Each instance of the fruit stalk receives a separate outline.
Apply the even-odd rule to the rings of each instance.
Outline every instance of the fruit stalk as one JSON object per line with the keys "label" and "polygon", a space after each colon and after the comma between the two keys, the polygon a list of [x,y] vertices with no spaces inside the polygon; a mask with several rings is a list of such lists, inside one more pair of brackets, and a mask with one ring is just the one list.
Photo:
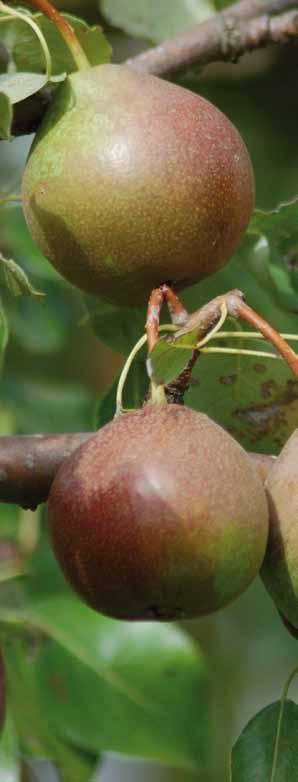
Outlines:
{"label": "fruit stalk", "polygon": [[161,287],[154,289],[151,294],[149,299],[147,311],[147,317],[145,327],[147,333],[148,353],[150,353],[159,338],[159,324],[161,308],[164,302],[164,294],[163,285]]}
{"label": "fruit stalk", "polygon": [[147,311],[146,329],[148,342],[148,352],[150,353],[159,338],[159,327],[160,313],[163,303],[167,303],[173,325],[182,326],[186,324],[189,318],[189,314],[179,299],[170,286],[165,284],[153,290],[150,296]]}
{"label": "fruit stalk", "polygon": [[173,325],[180,326],[185,325],[189,317],[189,314],[178,297],[174,292],[171,287],[167,286],[163,286],[164,290],[165,302],[167,303],[169,311]]}
{"label": "fruit stalk", "polygon": [[90,63],[71,25],[67,21],[48,0],[26,0],[26,3],[41,12],[53,22],[69,49],[76,64],[78,70],[84,70],[90,68]]}

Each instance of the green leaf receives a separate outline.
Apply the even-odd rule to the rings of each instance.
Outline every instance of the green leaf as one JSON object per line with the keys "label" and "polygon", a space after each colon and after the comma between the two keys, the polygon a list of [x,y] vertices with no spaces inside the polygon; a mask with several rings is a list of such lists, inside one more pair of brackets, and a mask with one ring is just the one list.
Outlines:
{"label": "green leaf", "polygon": [[90,323],[96,335],[104,342],[117,351],[126,355],[129,353],[143,333],[146,316],[145,308],[130,308],[120,307],[91,296],[84,296],[89,316]]}
{"label": "green leaf", "polygon": [[14,724],[9,713],[7,714],[4,731],[0,743],[0,779],[4,782],[21,782],[20,769],[18,758],[18,742]]}
{"label": "green leaf", "polygon": [[176,343],[171,339],[161,338],[156,344],[150,354],[150,363],[152,368],[154,381],[158,384],[167,384],[176,379],[186,366],[192,354],[193,350],[189,347],[184,349],[177,347]]}
{"label": "green leaf", "polygon": [[[110,751],[153,759],[179,767],[200,770],[206,768],[208,753],[210,722],[208,707],[206,669],[204,660],[199,650],[183,631],[170,625],[155,623],[130,623],[113,621],[91,611],[71,594],[66,592],[42,598],[37,592],[28,605],[23,619],[43,634],[34,652],[11,659],[10,671],[14,671],[14,698],[17,698],[16,709],[24,721],[27,700],[33,704],[37,690],[42,712],[46,714],[49,733],[60,741],[89,752]],[[32,721],[26,712],[27,732]],[[26,691],[29,681],[34,697]]]}
{"label": "green leaf", "polygon": [[264,245],[267,244],[268,254],[268,270],[279,297],[285,308],[290,311],[297,311],[298,275],[298,199],[280,205],[277,209],[267,212],[256,210],[249,227],[249,233],[256,234],[264,239]]}
{"label": "green leaf", "polygon": [[158,0],[126,0],[125,4],[122,0],[101,0],[102,11],[110,22],[115,26],[121,28],[131,35],[150,39],[157,42],[161,41],[191,27],[195,24],[209,18],[215,11],[213,0],[173,0],[169,3],[162,3]]}
{"label": "green leaf", "polygon": [[0,251],[0,281],[2,279],[10,293],[14,296],[27,295],[39,298],[43,298],[45,294],[36,290],[31,284],[24,270],[12,259],[6,259]]}
{"label": "green leaf", "polygon": [[232,782],[273,782],[296,782],[298,775],[298,706],[292,700],[286,700],[283,715],[275,774],[272,776],[274,752],[276,741],[278,721],[281,705],[279,701],[268,706],[257,714],[248,724],[234,746],[232,756]]}
{"label": "green leaf", "polygon": [[0,91],[0,138],[4,140],[9,140],[11,136],[11,128],[12,124],[13,114],[12,104],[10,98],[4,93]]}
{"label": "green leaf", "polygon": [[28,72],[0,75],[0,92],[5,94],[13,105],[24,100],[37,92],[44,87],[47,82],[47,77],[42,74]]}
{"label": "green leaf", "polygon": [[[21,205],[10,205],[0,210],[0,223],[1,237],[9,248],[13,248],[14,254],[23,267],[24,266],[29,273],[37,275],[42,281],[57,282],[56,291],[58,287],[64,290],[68,288],[67,284],[45,257],[44,257],[31,237],[25,222],[23,211]],[[0,199],[1,206],[2,199]]]}
{"label": "green leaf", "polygon": [[10,707],[16,724],[20,744],[24,753],[29,756],[47,758],[57,765],[62,775],[63,782],[88,782],[96,760],[87,754],[83,755],[53,734],[48,718],[46,704],[43,700],[38,677],[36,673],[34,663],[38,661],[43,642],[36,637],[29,642],[10,635],[9,641],[4,642],[5,655],[9,694]]}
{"label": "green leaf", "polygon": [[[37,37],[31,27],[18,19],[12,19],[6,22],[2,22],[0,26],[0,40],[5,46],[18,71],[28,71],[40,74],[44,68],[44,55]],[[70,22],[91,64],[96,65],[109,62],[111,55],[111,48],[100,27],[91,27],[84,21],[75,17],[65,14],[65,18]],[[75,65],[70,51],[54,24],[43,15],[39,14],[30,14],[41,30],[46,40],[51,54],[53,69],[53,74],[69,73],[75,70]]]}
{"label": "green leaf", "polygon": [[[185,401],[192,407],[208,414],[226,428],[249,450],[272,453],[277,453],[297,425],[298,403],[298,383],[285,363],[278,360],[242,356],[209,354],[200,357],[193,374],[193,382]],[[231,262],[221,271],[185,292],[181,298],[189,311],[195,310],[220,293],[240,287],[246,296],[247,302],[279,331],[296,335],[298,323],[296,311],[286,308],[284,296],[270,274],[270,249],[256,233],[256,229],[252,221],[253,235],[249,233]],[[241,347],[268,350],[268,343],[263,342],[220,340],[220,347]],[[287,208],[280,207],[279,224],[274,227],[275,240],[282,236],[283,226],[287,224],[288,217]],[[248,330],[245,326],[234,324],[234,330],[241,328]],[[289,237],[288,252],[292,245]],[[296,241],[294,234],[293,247]]]}

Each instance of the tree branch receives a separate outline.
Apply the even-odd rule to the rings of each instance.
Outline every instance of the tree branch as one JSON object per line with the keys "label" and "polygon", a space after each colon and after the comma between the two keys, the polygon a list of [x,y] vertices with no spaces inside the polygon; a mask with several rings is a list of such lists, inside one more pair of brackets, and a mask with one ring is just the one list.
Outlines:
{"label": "tree branch", "polygon": [[81,433],[77,434],[39,435],[28,436],[0,437],[0,502],[18,504],[27,509],[34,509],[47,499],[52,482],[60,465],[75,449],[90,437],[93,433]]}
{"label": "tree branch", "polygon": [[[0,502],[5,503],[13,503],[28,509],[35,510],[39,504],[47,500],[52,483],[60,465],[69,456],[84,442],[96,433],[61,434],[41,436],[0,437]],[[263,480],[265,480],[275,457],[265,455],[250,454],[256,465]]]}
{"label": "tree branch", "polygon": [[[246,52],[252,51],[274,43],[285,43],[298,36],[298,14],[297,3],[287,1],[273,2],[260,0],[256,2],[243,0],[204,22],[195,26],[189,31],[165,41],[160,45],[135,56],[125,63],[137,70],[161,76],[168,75],[195,65],[200,66],[219,61],[228,61],[235,62]],[[296,6],[296,10],[289,11],[277,17],[272,14]]]}

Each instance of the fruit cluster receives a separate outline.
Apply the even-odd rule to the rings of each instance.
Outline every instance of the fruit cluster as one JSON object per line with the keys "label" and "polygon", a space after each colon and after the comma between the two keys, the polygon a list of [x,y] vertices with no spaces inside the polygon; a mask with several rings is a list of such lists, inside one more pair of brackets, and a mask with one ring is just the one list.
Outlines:
{"label": "fruit cluster", "polygon": [[[297,514],[297,434],[290,441],[272,469],[266,486],[271,520],[268,548],[268,504],[263,482],[250,457],[230,435],[204,415],[174,404],[159,403],[152,397],[142,409],[122,415],[103,428],[62,465],[54,481],[49,498],[49,524],[55,553],[70,583],[91,607],[115,618],[173,620],[205,615],[226,605],[246,589],[262,568],[262,577],[286,622],[298,627],[298,566],[295,525]],[[212,274],[229,261],[248,224],[254,205],[254,180],[248,152],[236,129],[218,109],[201,97],[181,87],[123,65],[86,66],[84,55],[82,68],[69,76],[59,87],[35,137],[23,179],[23,200],[25,217],[33,238],[58,271],[78,288],[120,305],[144,305],[155,288],[181,289]],[[283,344],[285,358],[298,375],[297,356]],[[281,337],[275,333],[271,342],[282,352]],[[50,13],[59,27],[59,15]],[[262,331],[260,317],[254,320]]]}

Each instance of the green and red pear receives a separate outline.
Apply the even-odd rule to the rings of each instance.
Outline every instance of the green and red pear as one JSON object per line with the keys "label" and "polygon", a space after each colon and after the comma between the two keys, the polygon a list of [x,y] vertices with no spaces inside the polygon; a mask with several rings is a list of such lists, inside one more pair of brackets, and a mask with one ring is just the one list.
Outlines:
{"label": "green and red pear", "polygon": [[264,489],[257,470],[248,455],[230,435],[205,415],[181,406],[148,404],[142,409],[122,415],[108,424],[77,450],[59,469],[50,492],[48,511],[49,527],[54,551],[68,581],[90,607],[112,617],[128,620],[171,620],[196,617],[216,611],[231,602],[249,586],[259,571],[265,553],[268,531],[268,511]]}

